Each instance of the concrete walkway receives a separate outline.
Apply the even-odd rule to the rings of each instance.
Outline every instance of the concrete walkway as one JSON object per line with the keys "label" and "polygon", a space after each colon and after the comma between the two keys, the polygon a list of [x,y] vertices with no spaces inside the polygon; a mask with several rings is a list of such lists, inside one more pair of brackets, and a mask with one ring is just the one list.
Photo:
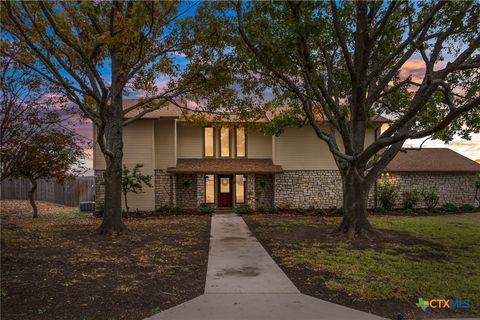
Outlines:
{"label": "concrete walkway", "polygon": [[290,319],[307,320],[321,319],[330,320],[339,319],[374,320],[383,318],[305,295],[300,292],[251,233],[241,217],[233,213],[223,213],[212,215],[211,235],[205,294],[201,296],[148,318],[150,320],[277,320]]}

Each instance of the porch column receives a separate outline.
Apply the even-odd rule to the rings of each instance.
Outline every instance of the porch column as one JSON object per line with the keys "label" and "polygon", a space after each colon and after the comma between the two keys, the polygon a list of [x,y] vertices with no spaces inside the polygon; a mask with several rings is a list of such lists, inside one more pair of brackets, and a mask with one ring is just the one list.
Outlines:
{"label": "porch column", "polygon": [[198,207],[203,203],[205,203],[205,176],[202,172],[202,174],[197,174],[197,207]]}
{"label": "porch column", "polygon": [[247,174],[247,178],[246,195],[246,203],[253,209],[255,209],[256,205],[255,184],[255,174]]}
{"label": "porch column", "polygon": [[176,207],[177,206],[176,191],[176,178],[177,178],[176,174],[173,174],[169,177],[171,177],[171,196],[172,194],[171,203],[172,207]]}

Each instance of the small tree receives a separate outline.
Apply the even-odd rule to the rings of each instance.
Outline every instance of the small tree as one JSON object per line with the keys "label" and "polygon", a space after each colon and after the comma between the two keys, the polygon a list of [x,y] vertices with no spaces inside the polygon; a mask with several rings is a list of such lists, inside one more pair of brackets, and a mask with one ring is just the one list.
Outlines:
{"label": "small tree", "polygon": [[14,163],[15,170],[13,176],[23,176],[29,179],[31,183],[31,188],[28,193],[29,198],[33,211],[33,218],[38,218],[38,211],[34,197],[37,187],[37,179],[55,179],[61,183],[66,180],[74,177],[83,171],[83,167],[81,161],[85,155],[83,148],[73,132],[65,130],[52,129],[44,133],[37,133],[21,145],[22,152],[20,152]]}
{"label": "small tree", "polygon": [[128,213],[129,209],[127,198],[127,193],[131,192],[136,194],[144,192],[143,191],[142,183],[148,186],[148,187],[152,187],[151,180],[151,176],[142,174],[141,169],[143,166],[143,164],[136,164],[132,171],[125,165],[123,166],[122,181],[122,191],[124,198],[125,206]]}
{"label": "small tree", "polygon": [[66,99],[61,95],[44,93],[48,90],[43,80],[26,69],[21,67],[10,58],[2,56],[0,60],[0,156],[0,181],[10,178],[14,174],[17,161],[24,149],[23,146],[33,137],[52,128],[61,125],[71,125],[65,121],[59,111],[59,107],[65,110]]}

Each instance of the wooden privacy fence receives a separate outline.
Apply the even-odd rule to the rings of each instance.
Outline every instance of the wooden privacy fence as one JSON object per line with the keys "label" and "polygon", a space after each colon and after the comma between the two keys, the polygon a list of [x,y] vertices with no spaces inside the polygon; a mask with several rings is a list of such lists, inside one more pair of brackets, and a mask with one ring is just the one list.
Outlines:
{"label": "wooden privacy fence", "polygon": [[[39,200],[53,202],[70,206],[78,206],[81,201],[94,201],[95,189],[94,177],[79,177],[73,180],[67,180],[63,185],[53,180],[49,181],[42,180],[38,180],[38,186],[36,192],[36,199]],[[24,200],[28,199],[28,191],[31,187],[29,179],[19,178],[17,179],[7,179],[0,184],[0,199],[13,199]]]}

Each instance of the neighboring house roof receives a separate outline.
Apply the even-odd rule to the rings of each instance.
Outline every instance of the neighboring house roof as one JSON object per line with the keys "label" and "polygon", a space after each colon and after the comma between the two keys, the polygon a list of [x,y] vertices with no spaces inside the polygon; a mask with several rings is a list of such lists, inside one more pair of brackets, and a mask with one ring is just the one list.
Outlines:
{"label": "neighboring house roof", "polygon": [[167,171],[173,173],[215,173],[217,174],[224,173],[282,173],[283,171],[282,167],[278,165],[274,165],[271,159],[178,159],[176,167],[167,168]]}
{"label": "neighboring house roof", "polygon": [[[146,114],[141,118],[146,119],[176,118],[182,121],[186,121],[188,116],[191,116],[195,112],[184,109],[183,110],[176,106],[172,104],[168,104],[161,108]],[[227,122],[242,122],[244,121],[239,121],[238,116],[234,114],[228,115],[223,115],[213,114],[205,112],[198,111],[206,115],[206,117],[214,122],[219,120]],[[126,109],[136,104],[140,100],[136,99],[125,99],[123,102],[123,108]],[[386,123],[391,121],[380,115],[374,115],[371,120],[375,123]],[[273,115],[269,113],[268,116],[260,118],[255,121],[257,123],[265,123],[269,122],[269,118],[273,118]],[[134,110],[127,113],[125,117],[128,118],[132,117],[139,113],[142,109],[138,110]]]}
{"label": "neighboring house roof", "polygon": [[404,149],[398,153],[396,157],[387,165],[385,171],[396,172],[480,172],[480,164],[448,148],[423,148],[419,150],[411,148],[413,149]]}

